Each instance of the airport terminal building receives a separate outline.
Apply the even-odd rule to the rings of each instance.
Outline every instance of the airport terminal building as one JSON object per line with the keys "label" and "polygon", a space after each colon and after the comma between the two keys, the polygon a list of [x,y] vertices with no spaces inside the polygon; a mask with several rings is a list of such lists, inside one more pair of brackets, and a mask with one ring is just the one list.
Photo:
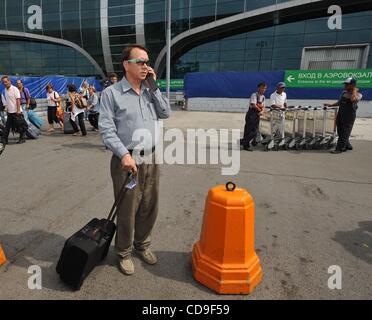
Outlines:
{"label": "airport terminal building", "polygon": [[[172,78],[182,78],[187,72],[210,71],[266,71],[300,69],[357,69],[372,68],[372,0],[341,1],[307,0],[172,0]],[[139,43],[149,47],[152,63],[164,78],[167,10],[167,1],[149,0],[1,0],[0,5],[0,74],[21,75],[46,75],[93,76],[102,77],[111,72],[122,73],[121,55],[122,47],[129,43]],[[337,3],[342,9],[342,26],[330,29],[328,7]]]}

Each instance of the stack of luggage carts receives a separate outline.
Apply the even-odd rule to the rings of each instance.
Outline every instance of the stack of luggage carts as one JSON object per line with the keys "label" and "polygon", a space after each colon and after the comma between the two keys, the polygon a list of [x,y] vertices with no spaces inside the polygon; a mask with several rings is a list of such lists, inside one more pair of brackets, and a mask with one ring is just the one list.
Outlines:
{"label": "stack of luggage carts", "polygon": [[[286,109],[274,109],[270,107],[266,108],[266,117],[269,121],[269,134],[258,141],[263,145],[266,151],[291,150],[328,150],[333,148],[337,145],[336,122],[337,112],[338,108],[332,108],[305,106],[290,106]],[[290,131],[286,125],[288,121],[292,122]],[[262,131],[263,120],[261,123],[260,133]]]}

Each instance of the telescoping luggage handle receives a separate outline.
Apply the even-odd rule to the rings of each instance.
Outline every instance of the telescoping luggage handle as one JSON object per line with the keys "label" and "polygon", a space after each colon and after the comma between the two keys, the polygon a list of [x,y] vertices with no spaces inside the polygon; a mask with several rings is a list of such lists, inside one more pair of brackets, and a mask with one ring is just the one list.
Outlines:
{"label": "telescoping luggage handle", "polygon": [[[119,205],[125,194],[128,189],[133,189],[135,186],[136,185],[134,176],[132,172],[129,172],[128,174],[128,178],[124,183],[120,191],[119,195],[115,201],[111,209],[108,217],[107,220],[114,222],[115,219],[117,214],[117,208]],[[129,179],[129,183],[128,181]]]}
{"label": "telescoping luggage handle", "polygon": [[[106,222],[105,222],[103,226],[97,228],[93,231],[93,235],[97,234],[100,230],[101,231],[99,236],[98,238],[98,242],[100,242],[105,234],[107,233],[107,228],[109,221],[114,222],[115,219],[117,214],[117,209],[125,194],[128,189],[132,189],[136,186],[136,182],[134,176],[132,172],[128,172],[128,178],[124,183],[117,198],[116,199],[111,209],[108,217]],[[129,178],[129,183],[127,183],[127,182]]]}

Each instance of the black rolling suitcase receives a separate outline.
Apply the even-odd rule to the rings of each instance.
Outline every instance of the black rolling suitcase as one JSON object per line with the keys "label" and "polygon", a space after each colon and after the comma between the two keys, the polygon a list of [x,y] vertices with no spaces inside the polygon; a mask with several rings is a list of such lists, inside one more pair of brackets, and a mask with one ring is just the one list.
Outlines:
{"label": "black rolling suitcase", "polygon": [[114,222],[117,212],[117,208],[127,189],[126,183],[124,184],[117,199],[114,204],[107,219],[93,219],[85,226],[66,241],[57,265],[56,270],[60,276],[61,280],[75,290],[79,290],[84,281],[91,271],[107,256],[111,242],[116,230],[116,226]]}
{"label": "black rolling suitcase", "polygon": [[69,112],[64,112],[64,134],[73,134],[74,132],[74,130],[70,122],[70,117],[71,117]]}

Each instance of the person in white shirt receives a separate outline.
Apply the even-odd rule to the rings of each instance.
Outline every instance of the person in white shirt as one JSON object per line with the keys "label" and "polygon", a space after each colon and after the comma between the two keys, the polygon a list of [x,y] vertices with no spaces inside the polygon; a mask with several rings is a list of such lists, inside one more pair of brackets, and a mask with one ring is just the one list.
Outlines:
{"label": "person in white shirt", "polygon": [[271,103],[271,107],[274,109],[287,109],[287,95],[285,92],[285,90],[286,86],[284,82],[279,82],[277,85],[276,91],[275,92],[271,94],[270,99]]}
{"label": "person in white shirt", "polygon": [[[89,85],[87,81],[84,81],[79,91],[80,97],[82,99],[84,106],[87,106],[87,102],[90,96],[89,89]],[[87,109],[84,109],[84,120],[87,120],[88,122],[88,115],[89,113]]]}
{"label": "person in white shirt", "polygon": [[25,143],[25,134],[26,132],[24,126],[18,126],[17,118],[21,116],[22,112],[20,103],[21,97],[20,93],[17,87],[13,86],[8,76],[4,75],[1,79],[2,83],[5,88],[1,95],[2,103],[6,107],[7,113],[7,120],[4,131],[3,136],[3,144],[8,144],[8,138],[10,130],[11,129],[16,132],[17,128],[20,135],[19,139],[17,143],[20,144]]}
{"label": "person in white shirt", "polygon": [[61,99],[59,95],[54,89],[52,84],[48,84],[46,87],[47,94],[48,108],[47,112],[48,120],[50,127],[47,132],[54,132],[54,123],[60,124],[62,132],[63,130],[63,123],[57,116],[57,108],[60,103],[61,103]]}
{"label": "person in white shirt", "polygon": [[70,122],[73,128],[74,132],[73,136],[78,136],[79,134],[79,129],[77,123],[79,124],[82,136],[87,136],[87,133],[84,121],[84,113],[85,107],[84,107],[79,94],[76,91],[76,86],[73,84],[69,84],[68,87],[68,101],[70,113]]}
{"label": "person in white shirt", "polygon": [[89,98],[87,103],[88,107],[89,114],[88,117],[89,121],[93,128],[93,131],[98,131],[99,109],[99,98],[96,93],[96,90],[94,86],[90,86],[88,90],[89,90]]}

